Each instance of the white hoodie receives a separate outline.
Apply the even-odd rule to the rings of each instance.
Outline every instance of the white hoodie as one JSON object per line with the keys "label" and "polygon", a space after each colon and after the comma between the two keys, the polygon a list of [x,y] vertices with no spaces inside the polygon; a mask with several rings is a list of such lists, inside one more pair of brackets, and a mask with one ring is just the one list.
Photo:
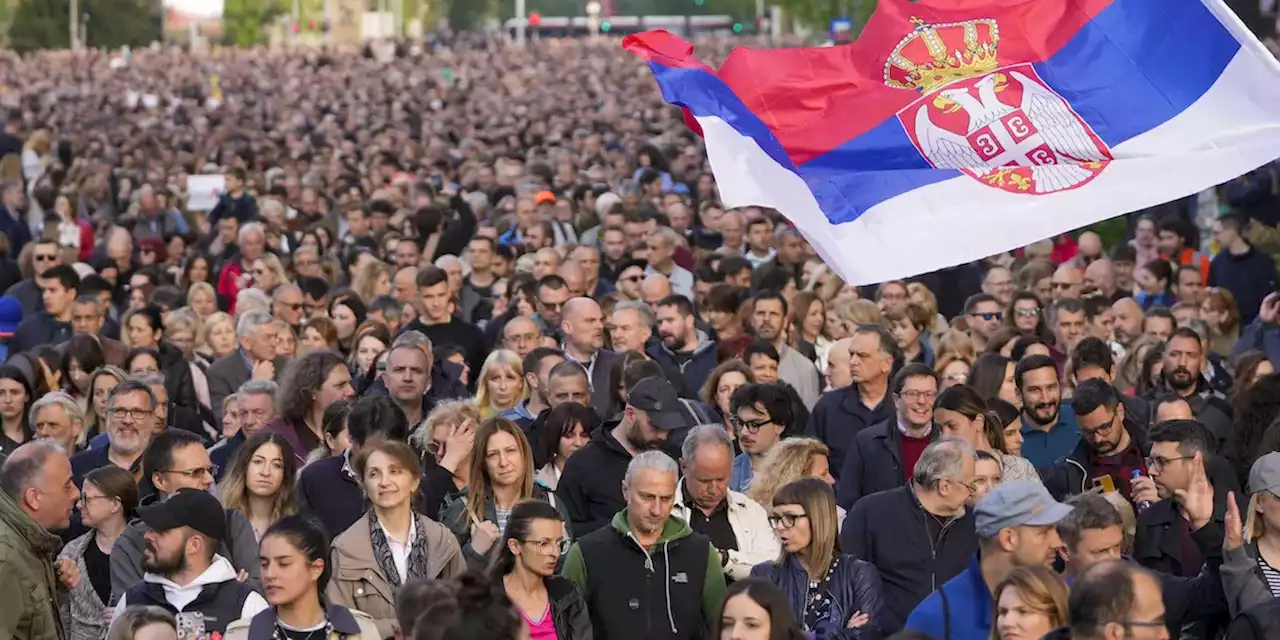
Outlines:
{"label": "white hoodie", "polygon": [[[209,567],[188,585],[179,585],[164,577],[148,572],[144,573],[143,581],[162,585],[166,599],[176,610],[181,611],[198,597],[203,588],[208,585],[237,580],[237,572],[228,560],[221,555],[215,554]],[[270,607],[261,594],[252,591],[246,599],[243,605],[240,618],[249,618]],[[119,617],[128,605],[123,594],[114,610],[114,616]]]}

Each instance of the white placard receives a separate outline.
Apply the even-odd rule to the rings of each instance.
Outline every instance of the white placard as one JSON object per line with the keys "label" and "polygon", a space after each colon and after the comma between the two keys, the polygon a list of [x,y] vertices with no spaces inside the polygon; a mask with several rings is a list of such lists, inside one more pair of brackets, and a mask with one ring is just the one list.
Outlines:
{"label": "white placard", "polygon": [[188,191],[187,210],[192,211],[211,211],[217,203],[220,195],[226,191],[226,182],[225,175],[219,174],[188,175],[187,182]]}

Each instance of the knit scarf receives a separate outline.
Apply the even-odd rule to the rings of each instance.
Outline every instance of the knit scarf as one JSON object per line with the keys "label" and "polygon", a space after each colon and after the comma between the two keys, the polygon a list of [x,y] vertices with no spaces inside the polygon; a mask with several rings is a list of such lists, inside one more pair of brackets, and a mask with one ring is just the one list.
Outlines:
{"label": "knit scarf", "polygon": [[[372,547],[377,563],[393,589],[398,589],[402,583],[385,532],[379,524],[373,509],[368,512],[368,517]],[[413,518],[414,539],[407,563],[407,581],[426,580],[432,577],[428,574],[427,545],[424,529],[416,514]]]}

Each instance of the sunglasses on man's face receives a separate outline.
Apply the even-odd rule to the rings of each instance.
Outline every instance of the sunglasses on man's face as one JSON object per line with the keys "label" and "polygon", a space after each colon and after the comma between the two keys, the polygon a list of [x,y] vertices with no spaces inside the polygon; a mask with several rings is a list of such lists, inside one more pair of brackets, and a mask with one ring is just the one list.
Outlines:
{"label": "sunglasses on man's face", "polygon": [[991,321],[995,320],[998,321],[1003,319],[1003,312],[993,312],[989,313],[974,313],[969,315],[980,318],[985,321]]}
{"label": "sunglasses on man's face", "polygon": [[33,259],[38,262],[51,262],[57,260],[57,256],[54,254],[36,254]]}

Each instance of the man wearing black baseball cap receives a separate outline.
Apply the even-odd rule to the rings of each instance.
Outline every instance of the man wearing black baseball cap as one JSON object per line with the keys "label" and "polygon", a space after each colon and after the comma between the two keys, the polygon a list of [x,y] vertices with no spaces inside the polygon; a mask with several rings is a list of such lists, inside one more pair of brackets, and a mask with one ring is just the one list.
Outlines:
{"label": "man wearing black baseball cap", "polygon": [[216,632],[221,634],[234,620],[251,617],[269,607],[264,598],[238,579],[236,570],[227,559],[215,553],[226,532],[226,513],[215,496],[199,489],[180,489],[164,500],[139,509],[139,517],[147,525],[143,580],[125,591],[115,609],[115,616],[120,616],[128,605],[152,605],[162,607],[177,617],[180,637],[205,637]]}
{"label": "man wearing black baseball cap", "polygon": [[637,382],[627,393],[627,403],[620,415],[613,420],[606,422],[591,435],[593,439],[568,458],[558,484],[557,495],[568,511],[574,536],[579,537],[608,524],[615,514],[626,506],[622,493],[622,482],[631,459],[640,452],[658,448],[666,442],[671,431],[696,427],[672,384],[661,377],[648,377]]}

